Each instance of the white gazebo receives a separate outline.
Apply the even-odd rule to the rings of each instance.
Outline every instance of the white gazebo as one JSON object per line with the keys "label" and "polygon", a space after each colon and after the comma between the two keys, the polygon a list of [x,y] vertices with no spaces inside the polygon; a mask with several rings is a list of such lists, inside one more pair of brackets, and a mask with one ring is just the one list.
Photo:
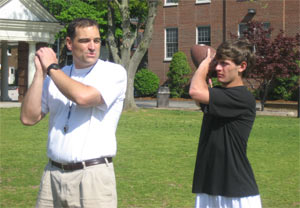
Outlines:
{"label": "white gazebo", "polygon": [[63,27],[40,3],[35,0],[0,0],[0,24],[1,58],[1,101],[9,100],[8,93],[8,58],[7,54],[8,46],[17,46],[21,42],[26,42],[29,46],[27,55],[26,78],[27,87],[29,87],[32,81],[35,71],[34,60],[37,43],[53,44],[55,40],[55,36]]}

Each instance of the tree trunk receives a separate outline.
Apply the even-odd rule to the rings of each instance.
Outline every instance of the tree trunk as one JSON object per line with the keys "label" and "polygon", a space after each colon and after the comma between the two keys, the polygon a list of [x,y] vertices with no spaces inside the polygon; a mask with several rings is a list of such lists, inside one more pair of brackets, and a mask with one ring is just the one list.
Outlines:
{"label": "tree trunk", "polygon": [[261,95],[260,94],[261,107],[261,111],[264,111],[264,108],[265,102],[267,98],[268,91],[270,83],[271,82],[267,82],[263,84],[262,92],[260,93]]}
{"label": "tree trunk", "polygon": [[124,110],[133,110],[137,109],[134,98],[134,79],[137,69],[149,46],[152,39],[153,27],[154,22],[157,12],[158,0],[148,0],[148,13],[146,22],[144,22],[145,30],[144,28],[143,36],[133,55],[131,49],[135,39],[137,38],[138,34],[140,28],[138,27],[132,33],[130,22],[130,17],[128,5],[128,0],[123,0],[121,4],[114,0],[115,4],[118,5],[120,11],[122,15],[122,25],[123,37],[121,42],[121,46],[117,48],[116,40],[114,35],[115,33],[114,11],[110,1],[108,4],[108,42],[111,53],[115,62],[121,64],[127,71],[127,88],[126,95],[124,103]]}
{"label": "tree trunk", "polygon": [[62,66],[66,65],[67,63],[66,64],[67,52],[67,48],[64,41],[60,41],[60,45],[58,47],[60,48],[59,61],[59,65]]}
{"label": "tree trunk", "polygon": [[134,80],[135,72],[133,75],[133,71],[137,71],[133,69],[128,69],[127,74],[128,77],[126,95],[124,105],[124,110],[136,110],[137,108],[134,98]]}
{"label": "tree trunk", "polygon": [[264,99],[261,99],[261,111],[264,111],[264,103],[265,103]]}

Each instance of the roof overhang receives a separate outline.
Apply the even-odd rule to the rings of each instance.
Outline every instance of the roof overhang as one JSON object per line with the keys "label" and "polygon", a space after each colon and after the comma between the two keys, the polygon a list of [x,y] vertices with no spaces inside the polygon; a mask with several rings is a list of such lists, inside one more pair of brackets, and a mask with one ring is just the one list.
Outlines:
{"label": "roof overhang", "polygon": [[0,19],[0,40],[5,40],[9,42],[24,41],[44,42],[53,44],[55,40],[55,36],[64,26],[59,24],[58,22],[43,22],[25,21],[2,19]]}

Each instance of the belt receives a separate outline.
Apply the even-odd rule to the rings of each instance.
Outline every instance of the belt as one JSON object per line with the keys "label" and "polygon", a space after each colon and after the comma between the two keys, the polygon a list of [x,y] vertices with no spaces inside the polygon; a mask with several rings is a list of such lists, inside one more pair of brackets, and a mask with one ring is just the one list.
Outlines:
{"label": "belt", "polygon": [[107,157],[105,158],[99,158],[87,160],[82,162],[74,163],[63,164],[50,160],[51,164],[56,167],[60,168],[60,169],[68,171],[72,171],[82,169],[85,167],[101,164],[106,163],[106,159],[108,163],[110,163],[112,162],[112,158],[111,157]]}

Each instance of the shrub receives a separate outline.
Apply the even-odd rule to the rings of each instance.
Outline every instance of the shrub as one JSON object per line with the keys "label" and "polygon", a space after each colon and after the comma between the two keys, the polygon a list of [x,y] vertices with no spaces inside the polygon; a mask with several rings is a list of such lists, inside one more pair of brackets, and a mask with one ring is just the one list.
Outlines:
{"label": "shrub", "polygon": [[141,97],[152,96],[156,95],[159,85],[159,80],[158,76],[154,73],[147,69],[140,69],[136,74],[134,80],[134,85],[137,95],[137,96]]}
{"label": "shrub", "polygon": [[171,97],[181,97],[186,94],[185,91],[187,88],[188,83],[190,78],[188,75],[191,73],[191,69],[188,63],[186,55],[182,52],[178,52],[173,55],[169,70],[167,74],[168,78],[168,84],[170,91]]}
{"label": "shrub", "polygon": [[275,80],[274,87],[270,94],[270,99],[275,100],[282,100],[280,99],[287,100],[297,100],[297,96],[298,82],[299,76],[293,76],[289,78],[276,78]]}

